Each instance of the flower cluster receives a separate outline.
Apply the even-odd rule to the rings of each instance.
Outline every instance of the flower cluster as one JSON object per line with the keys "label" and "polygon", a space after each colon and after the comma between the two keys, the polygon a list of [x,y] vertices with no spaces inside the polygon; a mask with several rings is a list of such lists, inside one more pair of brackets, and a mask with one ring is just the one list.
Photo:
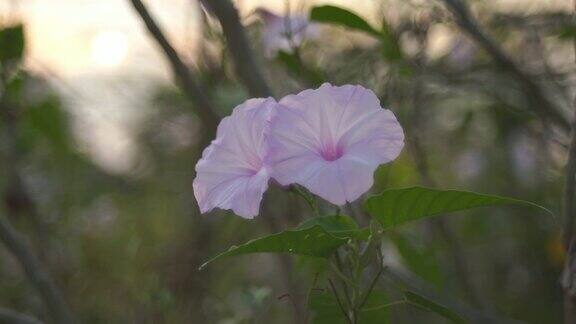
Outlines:
{"label": "flower cluster", "polygon": [[252,218],[258,214],[260,202],[271,178],[282,185],[299,184],[320,197],[338,206],[355,200],[372,187],[374,170],[380,165],[394,160],[400,153],[404,144],[403,130],[392,112],[381,107],[378,98],[372,91],[360,86],[333,86],[326,83],[317,89],[303,91],[295,95],[289,95],[277,102],[273,98],[249,100],[235,108],[230,116],[223,119],[218,128],[216,138],[205,150],[196,167],[197,175],[193,182],[194,192],[202,213],[208,212],[214,208],[231,209],[238,215],[247,218]]}

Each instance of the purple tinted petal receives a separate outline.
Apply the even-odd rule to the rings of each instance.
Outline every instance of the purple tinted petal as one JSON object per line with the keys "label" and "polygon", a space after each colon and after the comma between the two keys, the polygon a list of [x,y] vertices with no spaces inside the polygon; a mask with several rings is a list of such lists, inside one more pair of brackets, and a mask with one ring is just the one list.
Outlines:
{"label": "purple tinted petal", "polygon": [[264,192],[268,188],[269,172],[268,167],[264,161],[268,151],[266,135],[276,102],[270,98],[268,99],[252,99],[235,108],[231,116],[224,118],[218,127],[217,138],[204,151],[202,157],[196,166],[197,175],[193,183],[194,193],[202,213],[208,212],[214,208],[231,209],[238,215],[247,218],[257,216],[261,199]]}
{"label": "purple tinted petal", "polygon": [[290,17],[278,16],[262,8],[256,11],[264,19],[264,27],[262,39],[265,55],[270,58],[274,57],[277,52],[281,50],[290,53],[293,51],[293,47],[298,46],[307,38],[312,38],[317,36],[316,26],[312,26],[307,18],[302,16],[292,16]]}
{"label": "purple tinted petal", "polygon": [[381,108],[379,100],[373,92],[362,87],[349,85],[337,87],[324,83],[319,89],[303,91],[296,95],[288,95],[280,101],[275,119],[271,124],[269,161],[273,168],[273,177],[282,184],[298,183],[306,187],[312,192],[333,203],[340,204],[356,199],[371,187],[373,173],[378,165],[392,161],[398,156],[404,146],[404,135],[401,127],[392,112]]}

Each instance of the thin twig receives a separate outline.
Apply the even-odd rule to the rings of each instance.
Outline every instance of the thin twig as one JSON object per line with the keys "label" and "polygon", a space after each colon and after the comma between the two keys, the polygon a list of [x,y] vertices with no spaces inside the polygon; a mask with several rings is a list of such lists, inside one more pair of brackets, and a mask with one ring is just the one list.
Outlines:
{"label": "thin twig", "polygon": [[519,323],[521,322],[505,318],[497,317],[492,314],[485,311],[481,311],[474,308],[449,295],[444,295],[437,292],[436,289],[426,282],[415,275],[403,270],[397,269],[393,267],[385,267],[385,278],[389,279],[399,289],[412,291],[432,300],[442,305],[444,305],[454,310],[465,318],[470,323]]}
{"label": "thin twig", "polygon": [[338,252],[336,250],[335,255],[336,267],[333,266],[332,269],[337,275],[340,278],[345,296],[349,306],[352,307],[353,305],[352,299],[348,290],[348,285],[353,286],[354,286],[354,282],[349,278],[348,277],[344,272],[343,262],[342,261]]}
{"label": "thin twig", "polygon": [[352,320],[349,317],[342,303],[335,286],[330,278],[329,280],[328,278],[329,285],[330,285],[333,292],[336,300],[339,307],[346,319],[350,324],[353,324]]}
{"label": "thin twig", "polygon": [[364,309],[360,311],[362,312],[366,312],[373,311],[381,309],[386,308],[397,305],[404,304],[408,302],[406,299],[403,299],[396,301],[381,305]]}
{"label": "thin twig", "polygon": [[468,6],[461,0],[442,0],[453,14],[456,18],[458,25],[489,54],[498,66],[510,74],[522,87],[527,97],[532,98],[530,106],[534,112],[544,120],[549,120],[555,123],[565,131],[569,131],[571,126],[566,117],[561,113],[561,109],[553,102],[535,80],[521,69],[497,44],[494,40],[490,38],[486,32],[482,30],[476,19],[472,15]]}
{"label": "thin twig", "polygon": [[264,79],[261,71],[256,61],[247,39],[245,31],[240,21],[239,15],[237,10],[229,0],[200,0],[203,4],[219,21],[227,42],[227,46],[232,57],[237,75],[249,91],[250,95],[254,97],[268,97],[272,95],[270,88]]}
{"label": "thin twig", "polygon": [[358,310],[361,310],[368,300],[370,295],[375,287],[378,280],[384,271],[384,267],[382,266],[381,266],[372,281],[370,285],[363,298],[358,307]]}
{"label": "thin twig", "polygon": [[135,10],[146,26],[149,32],[163,51],[170,64],[172,71],[178,82],[182,90],[194,104],[198,115],[204,124],[208,138],[211,138],[215,131],[219,121],[219,117],[201,88],[200,84],[187,66],[183,62],[174,48],[170,43],[162,30],[151,15],[141,0],[130,0]]}
{"label": "thin twig", "polygon": [[[306,296],[306,300],[305,303],[306,307],[308,307],[310,303],[311,297],[312,292],[317,290],[316,286],[317,284],[320,273],[316,273],[314,276],[311,287],[310,288]],[[309,321],[310,314],[309,310],[305,312],[304,317],[304,323],[308,323]],[[322,289],[319,290],[323,291]]]}

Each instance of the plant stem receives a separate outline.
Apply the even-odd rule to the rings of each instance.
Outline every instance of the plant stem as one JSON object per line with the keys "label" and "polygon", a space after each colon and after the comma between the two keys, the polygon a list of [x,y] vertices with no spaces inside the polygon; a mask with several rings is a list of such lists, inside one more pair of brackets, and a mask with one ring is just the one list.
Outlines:
{"label": "plant stem", "polygon": [[331,279],[328,279],[328,281],[334,294],[336,300],[339,307],[347,321],[351,324],[355,324],[354,323],[350,318],[345,308],[344,308],[337,291],[336,288]]}
{"label": "plant stem", "polygon": [[363,298],[358,307],[359,312],[360,311],[364,305],[365,305],[369,298],[378,280],[384,271],[384,267],[380,265],[380,268],[377,273],[374,277],[370,285]]}
{"label": "plant stem", "polygon": [[360,311],[365,312],[373,311],[389,307],[397,305],[404,304],[408,302],[406,299],[402,299],[394,302],[392,302],[385,304],[369,308],[366,308]]}

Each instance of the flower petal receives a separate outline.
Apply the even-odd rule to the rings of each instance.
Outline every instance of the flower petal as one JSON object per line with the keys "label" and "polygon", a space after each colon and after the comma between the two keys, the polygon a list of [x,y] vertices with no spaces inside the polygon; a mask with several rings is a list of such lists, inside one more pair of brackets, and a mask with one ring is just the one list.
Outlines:
{"label": "flower petal", "polygon": [[284,51],[288,53],[292,53],[295,46],[299,46],[306,38],[313,38],[317,37],[317,29],[306,17],[297,15],[288,17],[283,16],[279,16],[263,8],[259,8],[256,12],[264,19],[264,26],[262,38],[262,42],[266,58],[272,58],[280,51]]}
{"label": "flower petal", "polygon": [[196,166],[197,175],[193,183],[194,193],[202,213],[208,212],[214,208],[231,209],[238,215],[247,218],[252,218],[258,214],[259,207],[263,194],[268,186],[269,170],[264,160],[267,154],[267,142],[265,134],[268,130],[268,125],[276,105],[275,99],[269,98],[267,99],[252,99],[236,107],[231,116],[224,118],[219,125],[216,138],[204,151],[202,157]]}
{"label": "flower petal", "polygon": [[289,95],[281,100],[274,119],[271,123],[269,143],[270,147],[269,162],[273,169],[272,177],[284,185],[295,183],[301,184],[312,192],[329,201],[339,205],[356,199],[370,188],[373,182],[373,174],[378,165],[392,161],[398,156],[404,146],[404,135],[401,127],[392,112],[381,108],[379,100],[373,92],[360,86],[349,85],[338,87],[326,83],[317,89],[303,91],[296,95]]}
{"label": "flower petal", "polygon": [[344,205],[345,203],[354,201],[367,191],[369,190],[373,183],[373,174],[376,167],[365,163],[365,161],[355,159],[349,156],[345,156],[337,161],[327,163],[324,169],[313,178],[302,184],[312,192],[332,203],[338,205]]}

